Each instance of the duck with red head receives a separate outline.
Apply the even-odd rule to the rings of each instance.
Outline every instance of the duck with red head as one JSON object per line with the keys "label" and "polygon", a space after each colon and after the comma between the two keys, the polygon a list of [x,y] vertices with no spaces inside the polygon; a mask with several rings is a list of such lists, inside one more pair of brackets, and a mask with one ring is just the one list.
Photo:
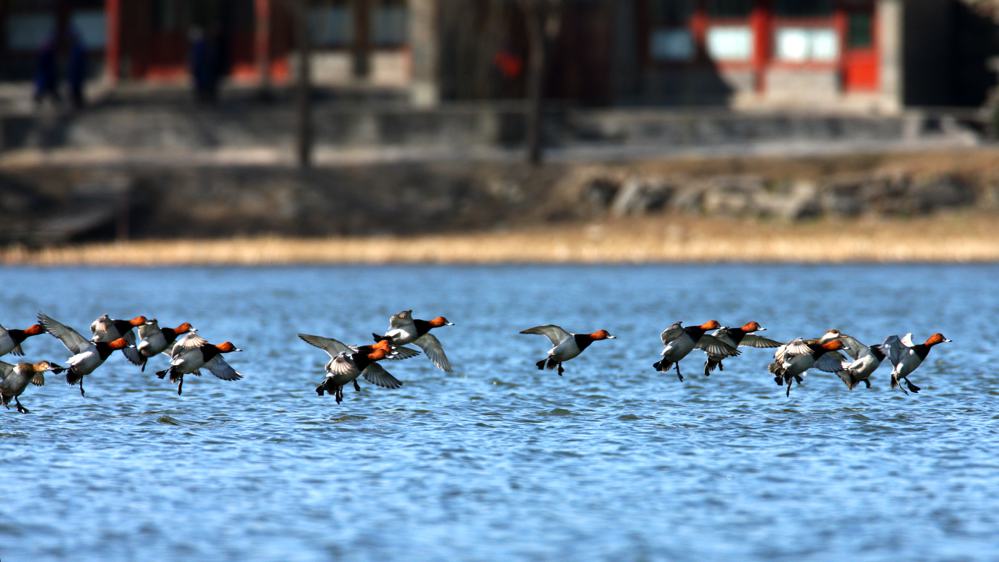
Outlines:
{"label": "duck with red head", "polygon": [[119,338],[124,338],[128,344],[124,351],[126,358],[135,365],[142,365],[144,361],[142,356],[135,345],[136,341],[133,329],[146,324],[147,318],[141,314],[129,320],[113,319],[105,313],[91,324],[92,337],[90,341],[99,342],[109,342]]}
{"label": "duck with red head", "polygon": [[387,331],[382,335],[372,334],[376,341],[382,338],[390,338],[393,346],[398,347],[412,343],[419,346],[436,367],[446,372],[451,372],[452,368],[440,342],[437,337],[430,333],[432,329],[454,325],[443,316],[438,316],[430,320],[414,319],[412,310],[403,310],[391,316]]}
{"label": "duck with red head", "polygon": [[[722,326],[709,335],[733,348],[742,347],[765,348],[774,348],[780,346],[780,342],[754,334],[754,332],[765,331],[767,330],[755,321],[750,321],[737,328],[731,328]],[[717,355],[705,350],[707,357],[704,368],[704,375],[708,377],[715,368],[724,371],[723,359],[728,355]]]}
{"label": "duck with red head", "polygon": [[30,383],[40,387],[45,383],[44,372],[52,370],[57,367],[44,360],[36,363],[22,362],[13,365],[0,361],[0,402],[4,407],[9,408],[9,403],[12,398],[15,402],[18,413],[26,414],[30,411],[20,403],[19,398]]}
{"label": "duck with red head", "polygon": [[845,359],[838,351],[844,348],[844,343],[838,339],[839,331],[829,331],[819,339],[808,339],[798,338],[779,347],[775,353],[775,361],[771,363],[769,369],[779,383],[787,386],[786,395],[789,396],[792,382],[797,382],[800,386],[807,371],[814,368],[829,372],[835,372],[841,369]]}
{"label": "duck with red head", "polygon": [[171,351],[171,365],[168,369],[155,373],[161,379],[169,375],[171,382],[178,384],[178,395],[182,394],[184,375],[189,374],[200,376],[200,368],[206,368],[217,378],[227,381],[241,380],[243,376],[224,360],[222,354],[243,351],[228,341],[217,344],[211,344],[205,339],[196,334],[191,334],[183,340],[174,345]]}
{"label": "duck with red head", "polygon": [[661,354],[661,359],[653,364],[654,369],[664,373],[669,371],[671,367],[675,367],[678,379],[681,383],[684,379],[679,367],[679,362],[688,355],[693,349],[698,348],[706,351],[709,355],[721,358],[740,355],[737,347],[706,333],[710,330],[720,329],[720,324],[715,320],[710,320],[699,325],[687,327],[683,327],[680,321],[675,322],[661,333],[661,338],[664,348]]}
{"label": "duck with red head", "polygon": [[392,360],[405,359],[416,356],[419,352],[405,347],[397,348],[392,345],[390,338],[382,337],[372,345],[349,346],[335,339],[307,334],[297,334],[302,340],[325,351],[330,358],[325,368],[326,372],[324,380],[315,388],[319,396],[329,394],[335,397],[337,404],[343,401],[343,387],[349,383],[353,383],[355,391],[361,391],[357,381],[358,376],[363,376],[368,382],[384,388],[395,389],[401,387],[402,383],[376,362],[387,359]]}
{"label": "duck with red head", "polygon": [[917,393],[922,389],[909,381],[909,375],[923,363],[932,348],[938,344],[952,342],[940,333],[935,333],[930,336],[921,344],[915,344],[912,339],[912,334],[908,333],[904,337],[890,336],[881,344],[882,348],[886,349],[888,357],[893,366],[891,377],[891,389],[900,388],[906,393],[906,389],[900,387],[899,380],[903,381],[910,392]]}
{"label": "duck with red head", "polygon": [[10,353],[19,356],[24,355],[21,345],[27,338],[45,333],[44,327],[39,324],[35,324],[23,330],[17,329],[7,330],[0,324],[0,357]]}
{"label": "duck with red head", "polygon": [[86,339],[78,332],[44,314],[40,313],[38,317],[41,324],[47,332],[58,338],[73,355],[67,361],[67,367],[52,367],[52,372],[57,374],[66,371],[67,384],[79,384],[80,393],[85,396],[83,384],[83,378],[91,373],[104,363],[109,356],[116,350],[124,350],[129,349],[130,343],[124,338],[118,338],[110,342],[102,341],[94,342]]}
{"label": "duck with red head", "polygon": [[578,356],[595,341],[615,339],[607,330],[601,329],[591,333],[572,333],[556,325],[549,324],[538,326],[523,330],[520,334],[533,334],[542,335],[548,338],[553,346],[548,352],[546,358],[536,363],[538,369],[557,369],[558,375],[562,376],[564,372],[563,363]]}
{"label": "duck with red head", "polygon": [[156,319],[147,319],[142,325],[138,326],[138,333],[140,341],[136,347],[142,357],[140,370],[144,371],[148,359],[160,353],[167,353],[181,335],[197,332],[189,322],[183,322],[175,328],[160,328]]}

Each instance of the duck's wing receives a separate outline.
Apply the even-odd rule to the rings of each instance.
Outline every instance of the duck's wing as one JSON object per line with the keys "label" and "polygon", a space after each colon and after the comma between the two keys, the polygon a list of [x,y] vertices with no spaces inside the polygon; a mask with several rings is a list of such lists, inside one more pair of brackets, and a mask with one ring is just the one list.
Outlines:
{"label": "duck's wing", "polygon": [[562,341],[572,336],[569,332],[559,326],[550,324],[548,325],[543,325],[530,328],[521,331],[520,334],[535,334],[542,335],[548,338],[553,345],[557,345]]}
{"label": "duck's wing", "polygon": [[814,363],[813,368],[828,372],[832,372],[834,373],[842,369],[845,361],[844,356],[838,352],[826,352]]}
{"label": "duck's wing", "polygon": [[682,322],[679,321],[674,323],[661,332],[661,338],[663,345],[667,345],[670,342],[679,337],[684,333],[682,325]]}
{"label": "duck's wing", "polygon": [[708,334],[712,336],[726,344],[735,348],[736,344],[734,343],[733,334],[735,329],[723,326],[710,334]]}
{"label": "duck's wing", "polygon": [[357,375],[357,366],[350,357],[349,352],[342,352],[331,359],[327,366],[327,377],[331,376],[335,377],[346,376],[353,377]]}
{"label": "duck's wing", "polygon": [[91,343],[79,333],[48,316],[42,313],[38,313],[38,319],[47,332],[58,338],[69,351],[75,355],[81,353],[90,347]]}
{"label": "duck's wing", "polygon": [[32,378],[30,382],[36,386],[44,386],[45,382],[44,372],[37,372]]}
{"label": "duck's wing", "polygon": [[739,345],[741,346],[757,348],[776,348],[782,345],[780,342],[764,337],[751,334],[747,334],[743,338]]}
{"label": "duck's wing", "polygon": [[14,365],[12,365],[2,361],[0,361],[0,381],[4,380],[7,377],[12,373],[14,369]]}
{"label": "duck's wing", "polygon": [[215,376],[223,380],[230,381],[239,380],[243,378],[242,375],[226,362],[221,355],[217,355],[202,366],[207,369]]}
{"label": "duck's wing", "polygon": [[413,342],[421,348],[433,364],[438,368],[446,372],[451,372],[452,370],[450,363],[439,341],[434,335],[427,333]]}
{"label": "duck's wing", "polygon": [[916,345],[912,339],[912,333],[907,333],[900,340],[903,345],[907,347],[913,347]]}
{"label": "duck's wing", "polygon": [[135,345],[136,341],[136,337],[133,331],[128,331],[123,337],[128,345],[122,349],[123,353],[130,362],[136,365],[141,365],[143,362],[143,358],[140,352]]}
{"label": "duck's wing", "polygon": [[736,356],[742,353],[736,348],[711,335],[703,335],[697,342],[696,347],[703,350],[710,355],[721,357]]}
{"label": "duck's wing", "polygon": [[355,350],[349,346],[335,339],[301,333],[297,336],[308,343],[325,351],[331,358],[335,358],[342,353],[351,353]]}
{"label": "duck's wing", "polygon": [[775,362],[782,363],[793,357],[811,353],[812,351],[803,338],[797,338],[779,347],[775,352]]}
{"label": "duck's wing", "polygon": [[838,338],[843,344],[846,352],[852,357],[856,359],[868,349],[865,345],[855,338],[846,334],[841,333]]}
{"label": "duck's wing", "polygon": [[388,360],[402,360],[411,358],[420,355],[421,352],[411,348],[402,346],[397,347],[393,347],[393,354],[385,358]]}
{"label": "duck's wing", "polygon": [[[881,345],[883,349],[887,350],[886,354],[893,366],[898,364],[901,358],[902,354],[907,348],[901,339],[896,335],[891,335],[886,338]],[[908,336],[911,342],[911,335]]]}
{"label": "duck's wing", "polygon": [[400,388],[403,383],[397,379],[376,363],[372,363],[366,367],[362,374],[365,380],[371,383],[384,388],[395,389]]}

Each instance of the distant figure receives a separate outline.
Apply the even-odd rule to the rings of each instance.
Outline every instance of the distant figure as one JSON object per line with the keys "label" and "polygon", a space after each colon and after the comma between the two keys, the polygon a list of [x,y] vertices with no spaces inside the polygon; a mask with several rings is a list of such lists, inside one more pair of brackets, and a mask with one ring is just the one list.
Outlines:
{"label": "distant figure", "polygon": [[71,98],[74,108],[79,109],[83,107],[85,103],[85,85],[87,74],[87,52],[81,36],[76,30],[72,30],[70,37],[70,46],[69,57],[67,67],[67,78],[69,85]]}
{"label": "distant figure", "polygon": [[57,59],[56,39],[52,36],[42,47],[39,52],[35,77],[35,85],[34,100],[36,104],[41,104],[47,97],[57,104],[61,101],[59,90],[59,81]]}
{"label": "distant figure", "polygon": [[196,100],[203,103],[211,103],[215,101],[216,88],[215,83],[216,67],[213,54],[213,50],[201,28],[192,28],[190,35],[190,71]]}

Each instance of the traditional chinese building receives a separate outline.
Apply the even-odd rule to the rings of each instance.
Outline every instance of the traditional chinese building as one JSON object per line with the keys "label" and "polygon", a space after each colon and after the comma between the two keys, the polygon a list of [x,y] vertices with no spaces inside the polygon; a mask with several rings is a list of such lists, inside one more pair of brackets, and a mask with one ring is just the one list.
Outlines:
{"label": "traditional chinese building", "polygon": [[[897,111],[908,106],[974,103],[986,83],[984,59],[994,45],[984,38],[970,55],[971,38],[996,27],[991,21],[973,32],[965,2],[954,0],[563,0],[549,60],[546,94],[568,102],[597,105],[765,107],[798,107],[823,110],[870,109]],[[452,100],[516,98],[523,95],[528,48],[521,4],[513,0],[312,0],[307,7],[316,83],[323,85],[363,84],[398,90],[424,105]],[[252,82],[266,76],[277,83],[293,75],[294,28],[291,0],[0,0],[0,79],[30,79],[35,53],[47,42],[74,29],[90,51],[95,71],[113,80],[143,81],[186,80],[192,37],[204,38],[216,46],[230,80]]]}

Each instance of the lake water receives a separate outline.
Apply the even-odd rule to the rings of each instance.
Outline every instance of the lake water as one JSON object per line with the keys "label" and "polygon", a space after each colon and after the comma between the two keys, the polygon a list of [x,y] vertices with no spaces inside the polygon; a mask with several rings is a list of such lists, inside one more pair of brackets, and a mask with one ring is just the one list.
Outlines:
{"label": "lake water", "polygon": [[[115,356],[87,380],[85,399],[57,375],[22,396],[30,415],[0,410],[0,462],[6,484],[0,510],[0,560],[124,560],[511,559],[638,560],[996,560],[999,556],[999,362],[994,324],[999,314],[999,266],[729,266],[618,267],[399,267],[127,269],[0,269],[0,323],[24,328],[40,310],[83,331],[98,314],[155,316],[166,326],[190,320],[211,341],[231,340],[247,351],[228,357],[246,378],[239,382],[188,376],[182,398],[175,387]],[[849,391],[833,375],[814,372],[787,399],[766,371],[771,352],[749,349],[709,379],[700,374],[701,354],[684,360],[686,383],[651,370],[660,350],[659,331],[676,319],[700,323],[712,317],[731,325],[757,319],[775,339],[817,335],[834,326],[871,344],[892,333],[914,332],[918,340],[940,330],[955,341],[935,349],[911,379],[924,390],[916,396],[889,390],[887,365],[875,373],[874,388]],[[450,376],[434,369],[424,356],[387,366],[406,386],[394,392],[365,384],[361,394],[346,388],[344,404],[314,394],[327,356],[294,337],[307,331],[355,342],[385,327],[388,315],[406,307],[425,319],[442,313],[457,325],[438,332],[456,369]],[[516,332],[549,321],[579,332],[607,328],[619,339],[595,343],[560,376],[534,367],[547,349],[547,339]],[[29,357],[65,360],[67,353],[47,334],[26,342]]]}

